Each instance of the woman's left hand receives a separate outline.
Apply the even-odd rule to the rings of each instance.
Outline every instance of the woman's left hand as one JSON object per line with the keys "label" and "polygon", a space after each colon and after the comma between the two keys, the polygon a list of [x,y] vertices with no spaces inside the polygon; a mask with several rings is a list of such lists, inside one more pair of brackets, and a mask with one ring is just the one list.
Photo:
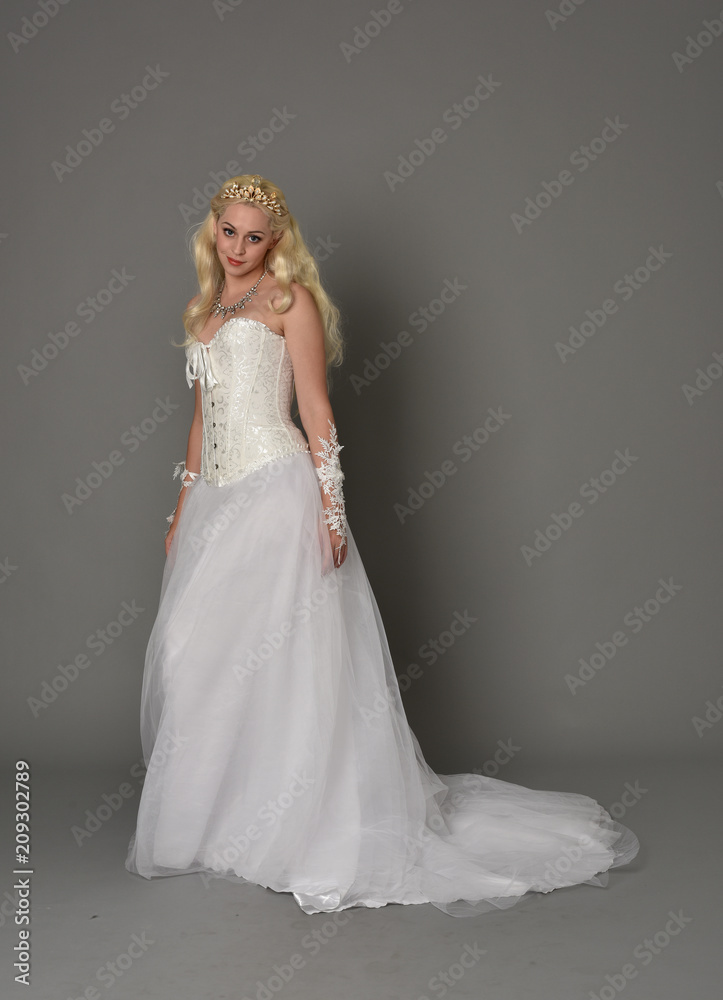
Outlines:
{"label": "woman's left hand", "polygon": [[329,535],[332,547],[334,564],[336,568],[340,568],[346,558],[348,550],[348,546],[346,540],[340,550],[341,537],[336,530],[329,528]]}

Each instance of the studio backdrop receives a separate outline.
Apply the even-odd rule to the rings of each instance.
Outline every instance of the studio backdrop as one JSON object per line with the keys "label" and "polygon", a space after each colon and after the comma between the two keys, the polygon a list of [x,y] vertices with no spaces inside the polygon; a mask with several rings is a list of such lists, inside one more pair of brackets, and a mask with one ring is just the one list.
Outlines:
{"label": "studio backdrop", "polygon": [[5,632],[2,755],[47,767],[130,766],[139,756],[138,708],[146,644],[158,606],[167,516],[176,504],[173,465],[184,458],[194,399],[184,379],[182,312],[197,286],[188,241],[219,186],[231,175],[256,172],[280,185],[344,320],[346,359],[331,375],[331,401],[340,436],[348,517],[382,614],[411,726],[435,770],[504,773],[504,761],[713,756],[721,748],[721,417],[723,413],[721,294],[723,10],[710,0],[512,0],[395,0],[334,2],[10,0],[3,5],[4,180],[0,243],[5,293],[5,361],[2,374],[5,494],[0,573]]}

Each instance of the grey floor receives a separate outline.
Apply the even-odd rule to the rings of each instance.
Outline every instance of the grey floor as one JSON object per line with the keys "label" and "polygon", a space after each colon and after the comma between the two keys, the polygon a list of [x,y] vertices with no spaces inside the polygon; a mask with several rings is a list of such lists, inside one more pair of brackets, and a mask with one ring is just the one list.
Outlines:
{"label": "grey floor", "polygon": [[[428,904],[347,910],[335,917],[302,914],[289,894],[216,880],[209,885],[197,874],[148,881],[128,873],[122,864],[134,824],[140,781],[128,773],[35,773],[33,798],[32,987],[13,983],[14,908],[12,860],[8,842],[1,845],[5,866],[0,923],[3,966],[0,996],[49,1000],[146,1000],[266,1000],[280,996],[285,1000],[398,1000],[485,998],[492,1000],[615,1000],[677,1000],[720,996],[721,787],[719,763],[633,762],[628,760],[600,767],[522,767],[511,762],[498,777],[531,787],[588,793],[610,809],[629,785],[638,788],[637,798],[620,819],[638,834],[642,851],[630,866],[612,871],[606,888],[584,885],[529,896],[509,910],[463,919],[450,917]],[[118,807],[80,847],[71,830],[125,781],[134,790],[128,799],[112,800]]]}

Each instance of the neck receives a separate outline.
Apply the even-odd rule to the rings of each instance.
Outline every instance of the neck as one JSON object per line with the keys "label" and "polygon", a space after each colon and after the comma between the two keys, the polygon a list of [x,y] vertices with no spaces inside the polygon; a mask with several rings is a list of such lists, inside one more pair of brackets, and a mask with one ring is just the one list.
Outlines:
{"label": "neck", "polygon": [[229,305],[236,301],[249,291],[260,279],[266,269],[264,262],[253,270],[238,276],[233,276],[225,275],[225,285],[221,297],[222,304]]}

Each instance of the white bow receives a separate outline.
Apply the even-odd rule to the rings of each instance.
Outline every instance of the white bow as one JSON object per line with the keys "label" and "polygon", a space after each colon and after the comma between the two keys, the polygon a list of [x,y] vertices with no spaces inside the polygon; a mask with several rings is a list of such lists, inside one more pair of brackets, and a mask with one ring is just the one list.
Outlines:
{"label": "white bow", "polygon": [[208,390],[219,384],[213,373],[209,353],[205,345],[199,341],[187,348],[186,378],[189,388],[193,386],[193,381],[199,379],[201,389]]}

